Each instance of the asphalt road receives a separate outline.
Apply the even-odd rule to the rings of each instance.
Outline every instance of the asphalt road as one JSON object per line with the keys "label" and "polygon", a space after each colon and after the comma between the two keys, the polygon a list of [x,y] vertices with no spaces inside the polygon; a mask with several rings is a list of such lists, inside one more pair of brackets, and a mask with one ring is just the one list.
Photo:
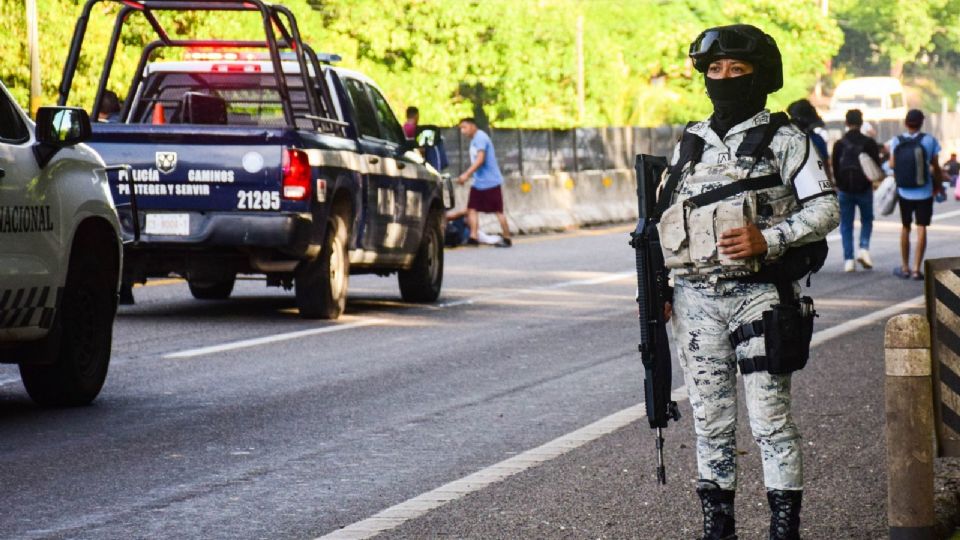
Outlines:
{"label": "asphalt road", "polygon": [[[626,227],[521,239],[513,249],[460,249],[449,251],[443,299],[434,307],[402,304],[394,278],[353,277],[347,315],[336,323],[302,321],[297,317],[293,294],[244,280],[229,301],[195,301],[183,283],[167,281],[136,289],[137,305],[121,308],[115,329],[113,364],[104,391],[91,407],[48,411],[31,405],[12,366],[0,367],[0,538],[314,538],[544,443],[639,402],[641,396],[631,251],[626,244]],[[652,468],[652,445],[635,448],[632,438],[648,436],[640,422],[557,459],[436,510],[391,532],[396,536],[517,537],[690,537],[692,434],[687,423],[669,433],[679,503],[662,500],[647,477]],[[829,457],[841,467],[861,467],[863,509],[843,514],[876,530],[884,495],[876,452],[879,411],[875,408],[878,324],[850,344],[849,336],[818,349],[822,361],[799,377],[799,399],[835,415],[838,410],[870,411],[828,438],[840,447]],[[899,226],[889,220],[875,231],[873,273],[841,274],[837,241],[827,268],[813,278],[822,329],[920,295],[921,283],[893,279]],[[931,232],[930,257],[956,256],[960,216],[940,220]],[[561,466],[614,471],[567,490]],[[871,365],[874,375],[853,386],[829,366],[848,375]],[[845,444],[864,435],[872,436],[873,454]],[[630,475],[620,474],[615,457],[627,455],[631,461]],[[637,532],[652,519],[658,535]],[[940,214],[960,209],[952,202],[937,206]],[[817,429],[816,421],[802,417],[801,429]],[[555,528],[556,518],[571,519],[573,527]]]}

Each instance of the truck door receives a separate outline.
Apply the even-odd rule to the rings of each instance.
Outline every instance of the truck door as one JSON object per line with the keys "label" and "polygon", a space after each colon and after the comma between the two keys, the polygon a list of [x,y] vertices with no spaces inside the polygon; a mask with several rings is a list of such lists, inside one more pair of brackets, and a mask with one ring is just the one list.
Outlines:
{"label": "truck door", "polygon": [[0,167],[3,171],[0,175],[0,330],[30,325],[36,326],[39,321],[28,316],[26,308],[49,305],[48,296],[55,293],[59,282],[60,256],[62,249],[60,233],[59,197],[54,177],[39,170],[32,148],[33,141],[24,118],[7,93],[0,89]]}
{"label": "truck door", "polygon": [[415,254],[419,247],[424,222],[427,216],[424,206],[429,199],[428,182],[418,178],[416,163],[404,157],[403,145],[406,139],[401,126],[385,98],[377,88],[368,85],[368,90],[373,102],[382,136],[390,150],[390,155],[387,159],[387,172],[395,182],[398,206],[398,222],[401,226],[403,241],[400,250],[407,254]]}
{"label": "truck door", "polygon": [[387,142],[382,139],[374,107],[362,81],[343,76],[342,80],[353,107],[353,116],[358,134],[358,143],[366,171],[366,204],[368,211],[367,233],[364,248],[377,250],[384,254],[395,252],[399,246],[398,200],[396,194],[396,181],[387,172],[387,161],[391,155],[391,150]]}

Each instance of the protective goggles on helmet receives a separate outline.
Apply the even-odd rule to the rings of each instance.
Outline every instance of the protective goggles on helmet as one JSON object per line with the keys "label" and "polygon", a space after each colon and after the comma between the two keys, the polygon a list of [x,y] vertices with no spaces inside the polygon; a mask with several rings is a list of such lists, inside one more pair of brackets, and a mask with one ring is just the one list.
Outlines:
{"label": "protective goggles on helmet", "polygon": [[758,38],[730,29],[711,29],[702,32],[690,46],[689,51],[690,58],[697,62],[711,58],[721,56],[735,57],[752,54],[758,50]]}

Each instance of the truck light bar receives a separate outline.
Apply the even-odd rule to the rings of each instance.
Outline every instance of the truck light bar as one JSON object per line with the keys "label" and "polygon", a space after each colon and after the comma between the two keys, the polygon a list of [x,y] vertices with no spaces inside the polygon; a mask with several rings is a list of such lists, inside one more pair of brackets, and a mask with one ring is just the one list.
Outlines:
{"label": "truck light bar", "polygon": [[238,63],[234,64],[214,64],[210,67],[212,72],[229,73],[257,73],[261,72],[261,66],[258,64],[247,64]]}

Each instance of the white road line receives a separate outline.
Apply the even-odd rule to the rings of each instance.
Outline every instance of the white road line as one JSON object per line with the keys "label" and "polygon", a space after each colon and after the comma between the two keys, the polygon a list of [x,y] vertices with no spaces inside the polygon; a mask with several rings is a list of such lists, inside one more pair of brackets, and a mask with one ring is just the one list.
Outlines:
{"label": "white road line", "polygon": [[512,290],[497,294],[484,295],[441,303],[436,305],[437,308],[447,308],[465,305],[471,305],[479,302],[509,298],[517,296],[577,286],[585,286],[601,284],[620,280],[635,275],[635,271],[625,271],[600,276],[592,278],[555,283],[536,287],[522,289]]}
{"label": "white road line", "polygon": [[[956,210],[952,211],[939,214],[936,213],[932,216],[931,221],[938,221],[951,218],[960,215],[960,210]],[[841,238],[840,232],[836,232],[831,234],[826,237],[827,241],[830,242],[839,241]],[[899,224],[899,222],[895,221],[890,223]],[[875,220],[875,224],[879,220]]]}
{"label": "white road line", "polygon": [[[304,337],[347,330],[360,327],[382,324],[388,322],[383,319],[370,319],[350,323],[285,333],[180,351],[164,355],[163,359],[180,359],[191,358],[257,346]],[[447,308],[535,293],[544,291],[560,289],[577,286],[600,284],[619,280],[631,276],[632,272],[628,271],[598,276],[592,278],[555,283],[531,288],[512,290],[499,294],[486,295],[441,303],[435,307]]]}
{"label": "white road line", "polygon": [[[408,521],[421,517],[430,511],[524,471],[561,456],[577,448],[601,438],[645,417],[645,409],[641,403],[619,411],[584,427],[471,474],[388,508],[372,516],[321,536],[315,540],[347,540],[366,539],[396,528]],[[906,310],[922,306],[925,297],[919,296],[815,333],[810,346],[815,346]],[[681,386],[672,392],[672,398],[677,401],[686,401],[688,397],[685,386]]]}
{"label": "white road line", "polygon": [[179,359],[190,358],[262,345],[309,336],[348,330],[356,328],[381,324],[387,322],[382,319],[368,319],[349,323],[284,333],[210,346],[170,353],[163,356],[164,359]]}
{"label": "white road line", "polygon": [[859,329],[909,309],[925,307],[925,296],[921,295],[914,298],[865,315],[845,322],[835,326],[816,332],[813,337],[811,342],[811,346],[818,346],[832,339]]}
{"label": "white road line", "polygon": [[946,219],[960,215],[960,210],[955,210],[949,212],[941,213],[939,214],[935,212],[931,219],[933,221],[938,221],[944,219]]}

